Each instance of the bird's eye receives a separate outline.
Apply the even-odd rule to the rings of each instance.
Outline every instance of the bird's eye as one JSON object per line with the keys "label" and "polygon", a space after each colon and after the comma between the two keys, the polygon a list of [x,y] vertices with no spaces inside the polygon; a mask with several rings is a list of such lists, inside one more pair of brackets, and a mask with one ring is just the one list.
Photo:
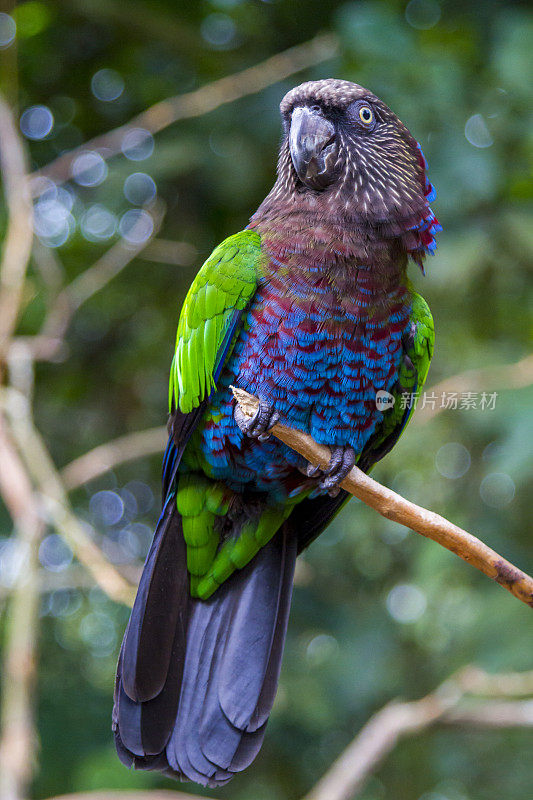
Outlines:
{"label": "bird's eye", "polygon": [[363,105],[359,110],[359,117],[362,122],[366,125],[373,123],[374,115],[371,108],[367,105]]}

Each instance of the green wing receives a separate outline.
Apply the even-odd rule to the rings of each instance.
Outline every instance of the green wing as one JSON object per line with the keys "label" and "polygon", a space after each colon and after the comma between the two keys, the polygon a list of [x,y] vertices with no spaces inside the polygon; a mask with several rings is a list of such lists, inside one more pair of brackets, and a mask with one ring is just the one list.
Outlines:
{"label": "green wing", "polygon": [[[179,421],[181,431],[198,412],[199,408],[215,387],[220,371],[230,354],[238,334],[243,313],[255,293],[260,275],[261,250],[259,233],[245,230],[227,239],[216,248],[198,273],[186,297],[179,319],[175,352],[171,367],[169,390],[170,410]],[[261,536],[253,537],[265,527],[258,524],[245,536],[241,535],[233,547],[221,548],[215,518],[226,513],[232,494],[223,484],[199,472],[179,469],[176,486],[176,505],[182,518],[183,532],[187,548],[187,565],[190,576],[191,595],[207,598],[232,571],[251,558],[261,544]],[[176,458],[169,461],[175,470]],[[171,441],[171,449],[180,444]]]}
{"label": "green wing", "polygon": [[179,320],[175,352],[171,367],[169,387],[169,405],[184,413],[189,413],[208,397],[215,386],[218,375],[232,347],[242,313],[256,291],[257,286],[261,252],[259,233],[249,230],[245,230],[221,242],[204,264],[193,282],[185,300]]}
{"label": "green wing", "polygon": [[420,395],[426,380],[434,349],[434,328],[433,319],[428,305],[422,296],[411,290],[412,306],[410,316],[411,330],[404,339],[404,357],[400,365],[397,385],[393,391],[394,405],[384,413],[382,421],[361,454],[358,465],[366,471],[392,449],[402,434],[413,413],[416,404],[415,399]]}

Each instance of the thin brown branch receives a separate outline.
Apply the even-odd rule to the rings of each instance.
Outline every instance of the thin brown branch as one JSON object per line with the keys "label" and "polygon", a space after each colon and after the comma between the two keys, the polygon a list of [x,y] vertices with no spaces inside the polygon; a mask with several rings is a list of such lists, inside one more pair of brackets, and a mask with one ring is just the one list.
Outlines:
{"label": "thin brown branch", "polygon": [[432,694],[423,699],[412,703],[391,703],[376,713],[366,724],[361,731],[311,791],[303,800],[352,800],[379,763],[393,750],[402,736],[415,733],[435,722],[447,709]]}
{"label": "thin brown branch", "polygon": [[108,442],[93,449],[68,464],[61,470],[60,474],[66,489],[70,491],[96,478],[122,464],[133,460],[160,453],[164,449],[168,436],[166,427],[161,426],[129,434]]}
{"label": "thin brown branch", "polygon": [[188,266],[193,263],[197,255],[197,250],[191,243],[180,241],[167,240],[159,238],[154,238],[140,255],[139,257],[144,260],[180,266]]}
{"label": "thin brown branch", "polygon": [[516,697],[533,696],[533,670],[522,672],[501,673],[491,674],[475,666],[469,666],[462,671],[461,682],[466,691],[479,696],[494,697]]}
{"label": "thin brown branch", "polygon": [[[61,156],[34,174],[47,177],[59,183],[70,179],[72,163],[81,153],[90,150],[98,150],[103,158],[107,159],[120,153],[125,134],[134,129],[142,129],[154,134],[180,120],[201,116],[219,107],[260,91],[292,75],[336,56],[338,52],[337,38],[331,34],[321,34],[310,41],[288,49],[236,74],[224,77],[191,92],[166,99],[153,105],[124,125],[89,141]],[[35,187],[39,186],[39,182],[34,182]]]}
{"label": "thin brown branch", "polygon": [[452,709],[443,716],[442,723],[463,727],[469,726],[485,728],[533,727],[533,700],[526,701],[491,701],[469,708]]}
{"label": "thin brown branch", "polygon": [[[502,676],[488,674],[474,667],[467,667],[439,686],[436,690],[420,700],[409,702],[392,702],[376,712],[303,800],[351,800],[357,796],[371,774],[395,747],[401,738],[417,733],[439,723],[464,727],[469,726],[489,728],[533,726],[533,700],[521,701],[492,701],[474,702],[467,697],[477,693],[472,684],[471,678],[475,673],[484,685],[498,685]],[[531,673],[515,673],[512,682],[521,683]]]}
{"label": "thin brown branch", "polygon": [[44,529],[44,522],[40,513],[38,502],[24,467],[6,429],[4,418],[0,413],[0,493],[14,523],[14,536],[19,558],[18,574],[13,585],[9,602],[2,674],[2,690],[0,704],[0,797],[4,800],[23,800],[31,778],[33,764],[32,754],[36,746],[36,735],[32,698],[36,669],[36,645],[39,607],[38,564],[38,548]]}
{"label": "thin brown branch", "polygon": [[[533,578],[516,567],[473,535],[450,522],[441,516],[409,501],[375,481],[355,466],[342,483],[343,488],[376,510],[383,516],[435,541],[475,567],[502,586],[527,605],[533,606]],[[330,459],[330,452],[328,448],[315,442],[307,433],[277,423],[271,430],[274,435],[313,464],[326,469]],[[233,387],[233,393],[243,412],[251,418],[258,407],[259,400],[241,389]]]}
{"label": "thin brown branch", "polygon": [[29,405],[25,397],[19,393],[12,390],[5,391],[1,399],[9,422],[13,438],[24,460],[26,468],[41,492],[43,505],[51,522],[70,547],[75,555],[91,574],[97,584],[111,599],[128,605],[132,604],[135,592],[134,588],[107,559],[89,535],[70,507],[65,489],[44,442],[33,424]]}
{"label": "thin brown branch", "polygon": [[418,404],[417,412],[413,419],[416,424],[424,423],[437,416],[445,410],[444,404],[438,406],[438,398],[455,393],[459,396],[463,392],[491,392],[502,389],[508,390],[524,388],[533,384],[533,353],[515,363],[470,370],[452,376],[428,388],[425,393],[437,397],[437,402],[433,404]]}
{"label": "thin brown branch", "polygon": [[0,160],[8,218],[7,229],[3,244],[0,268],[0,363],[4,358],[12,335],[15,329],[18,317],[27,265],[30,257],[33,239],[33,217],[26,165],[26,155],[12,110],[1,95],[0,98]]}
{"label": "thin brown branch", "polygon": [[52,248],[44,245],[37,237],[34,242],[33,251],[33,263],[42,280],[47,295],[55,298],[63,286],[65,277],[65,270],[56,248]]}

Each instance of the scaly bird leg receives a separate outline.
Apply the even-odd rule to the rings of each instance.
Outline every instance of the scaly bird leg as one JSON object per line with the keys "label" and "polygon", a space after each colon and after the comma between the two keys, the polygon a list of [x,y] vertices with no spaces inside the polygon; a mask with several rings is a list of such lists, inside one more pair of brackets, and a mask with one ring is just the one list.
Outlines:
{"label": "scaly bird leg", "polygon": [[331,457],[328,466],[325,470],[311,464],[307,466],[306,473],[308,477],[320,477],[319,488],[326,491],[331,497],[335,497],[340,491],[340,484],[354,465],[356,461],[356,454],[354,449],[349,445],[344,446],[335,446],[331,448]]}
{"label": "scaly bird leg", "polygon": [[252,438],[256,438],[262,442],[270,438],[270,430],[279,420],[279,414],[275,409],[273,405],[264,400],[260,400],[258,408],[253,417],[249,417],[244,414],[238,404],[234,408],[234,418],[242,433]]}

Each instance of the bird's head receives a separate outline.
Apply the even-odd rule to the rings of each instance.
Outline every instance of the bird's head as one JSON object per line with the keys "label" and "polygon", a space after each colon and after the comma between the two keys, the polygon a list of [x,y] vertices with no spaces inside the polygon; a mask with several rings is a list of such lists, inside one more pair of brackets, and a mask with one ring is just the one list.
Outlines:
{"label": "bird's head", "polygon": [[421,254],[434,248],[433,234],[438,227],[428,202],[434,198],[433,188],[425,176],[426,164],[420,147],[407,128],[385,103],[370,91],[356,84],[342,80],[328,79],[304,83],[288,92],[282,100],[280,107],[285,132],[278,165],[278,178],[269,198],[290,213],[290,206],[302,208],[310,214],[314,208],[321,218],[329,218],[345,225],[350,223],[379,231],[385,236],[404,236],[406,249],[418,261],[416,250],[421,250]]}

